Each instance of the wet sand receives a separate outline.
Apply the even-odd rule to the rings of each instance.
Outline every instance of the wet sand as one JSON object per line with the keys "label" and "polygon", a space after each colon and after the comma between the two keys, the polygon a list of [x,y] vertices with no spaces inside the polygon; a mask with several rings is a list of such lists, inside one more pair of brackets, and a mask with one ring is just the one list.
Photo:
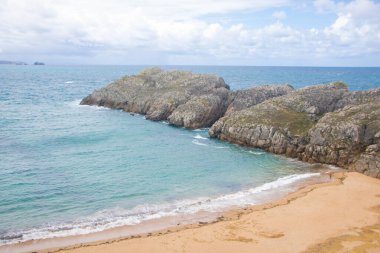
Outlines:
{"label": "wet sand", "polygon": [[351,172],[347,173],[337,173],[333,175],[336,179],[332,182],[307,186],[279,201],[242,210],[238,210],[225,213],[220,217],[218,222],[202,224],[179,226],[170,229],[128,238],[106,241],[101,241],[85,245],[78,245],[63,249],[50,249],[49,252],[56,251],[68,253],[133,252],[205,252],[209,253],[216,252],[220,253],[229,252],[287,252],[291,253],[300,252],[380,252],[380,180],[368,177],[358,173]]}

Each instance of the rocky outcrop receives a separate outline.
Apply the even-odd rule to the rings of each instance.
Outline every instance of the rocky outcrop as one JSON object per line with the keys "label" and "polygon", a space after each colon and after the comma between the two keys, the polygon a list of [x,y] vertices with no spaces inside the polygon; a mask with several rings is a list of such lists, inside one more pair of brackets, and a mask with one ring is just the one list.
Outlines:
{"label": "rocky outcrop", "polygon": [[354,105],[358,105],[368,103],[379,103],[380,101],[380,88],[376,88],[378,89],[374,89],[366,91],[357,91],[345,94],[341,100],[337,103],[337,109],[342,108],[349,105],[353,106]]}
{"label": "rocky outcrop", "polygon": [[268,86],[258,87],[247,90],[235,92],[231,92],[228,86],[222,78],[213,75],[201,74],[196,74],[186,71],[164,71],[159,68],[149,68],[136,75],[130,76],[126,76],[94,92],[82,100],[81,104],[103,106],[146,115],[146,118],[154,121],[167,120],[172,124],[178,126],[183,126],[187,128],[199,128],[208,127],[225,114],[226,110],[233,111],[240,110],[262,102],[266,99],[286,94],[292,91],[292,87],[288,85],[278,86]]}
{"label": "rocky outcrop", "polygon": [[367,175],[380,178],[380,156],[378,150],[380,135],[380,88],[374,90],[353,92],[345,95],[337,104],[338,109],[334,112],[326,114],[309,132],[310,138],[310,142],[307,146],[303,155],[303,160],[310,162],[330,163],[366,174]]}
{"label": "rocky outcrop", "polygon": [[[305,135],[308,130],[315,124],[317,119],[324,113],[329,111],[333,111],[338,101],[348,92],[347,88],[339,83],[331,83],[333,84],[307,87],[286,95],[267,100],[257,105],[244,110],[239,111],[222,118],[212,126],[209,132],[212,137],[230,138],[233,134],[231,132],[255,128],[259,126],[262,128],[270,128],[274,131],[281,131],[283,135],[289,135],[290,138]],[[258,146],[251,142],[255,142],[257,138],[251,138],[244,144]],[[262,140],[270,141],[269,136],[265,135],[258,140]],[[267,145],[271,146],[273,144],[258,145],[261,148],[266,148]]]}
{"label": "rocky outcrop", "polygon": [[283,154],[309,162],[315,162],[332,164],[362,172],[371,176],[380,177],[379,156],[380,122],[380,88],[368,91],[350,93],[345,85],[340,82],[330,84],[308,87],[277,98],[271,99],[252,107],[226,116],[220,119],[210,128],[209,133],[211,137],[215,137],[232,142],[264,149],[277,154]]}
{"label": "rocky outcrop", "polygon": [[349,92],[346,84],[341,82],[312,86],[294,90],[290,85],[264,86],[232,92],[222,78],[213,75],[197,74],[185,71],[164,71],[158,68],[149,68],[136,75],[126,76],[94,92],[82,100],[81,104],[103,106],[146,115],[147,120],[165,120],[174,125],[189,128],[201,128],[210,126],[209,136],[243,145],[261,148],[274,153],[284,155],[313,163],[326,163],[361,172],[371,176],[380,178],[380,88],[367,91]]}
{"label": "rocky outcrop", "polygon": [[338,111],[329,113],[322,117],[318,122],[309,132],[310,140],[304,155],[309,159],[320,162],[333,163],[343,166],[352,163],[356,155],[364,151],[366,147],[375,144],[377,140],[376,134],[379,132],[380,136],[380,104],[365,104],[345,107]]}
{"label": "rocky outcrop", "polygon": [[229,93],[224,90],[220,90],[216,94],[199,96],[189,100],[187,103],[182,104],[168,117],[168,121],[172,124],[179,126],[183,126],[194,129],[203,127],[210,126],[223,115],[226,110],[228,98]]}
{"label": "rocky outcrop", "polygon": [[82,100],[81,104],[103,106],[146,115],[147,119],[158,121],[161,120],[167,120],[174,125],[192,128],[208,127],[224,114],[227,104],[227,98],[229,94],[229,88],[222,78],[212,75],[200,74],[196,74],[186,71],[164,71],[158,68],[151,68],[143,71],[137,75],[124,77],[94,92]]}
{"label": "rocky outcrop", "polygon": [[366,148],[365,152],[362,153],[356,161],[349,166],[349,170],[357,171],[369,176],[380,178],[380,148],[379,144],[375,144],[377,145],[371,145]]}
{"label": "rocky outcrop", "polygon": [[231,113],[245,109],[263,102],[268,99],[276,97],[285,95],[295,90],[291,85],[265,85],[263,86],[254,87],[252,88],[243,90],[239,90],[231,93],[230,96],[231,103],[229,105],[225,114],[230,115]]}

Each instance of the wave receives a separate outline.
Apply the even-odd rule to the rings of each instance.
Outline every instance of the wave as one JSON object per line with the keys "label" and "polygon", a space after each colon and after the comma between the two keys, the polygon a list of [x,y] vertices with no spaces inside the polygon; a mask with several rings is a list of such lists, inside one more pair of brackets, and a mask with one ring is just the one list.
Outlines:
{"label": "wave", "polygon": [[206,140],[209,138],[201,136],[200,134],[195,134],[197,135],[193,136],[193,138],[198,139]]}
{"label": "wave", "polygon": [[65,103],[71,107],[76,107],[80,106],[80,104],[81,100],[79,98],[78,100],[70,101],[71,102],[67,102]]}
{"label": "wave", "polygon": [[306,179],[313,177],[316,177],[321,175],[321,173],[308,173],[304,174],[295,174],[287,176],[282,177],[272,182],[264,184],[262,186],[255,188],[249,191],[252,193],[262,192],[263,191],[281,187],[287,185],[292,184],[298,181]]}
{"label": "wave", "polygon": [[89,108],[95,110],[110,110],[110,108],[105,107],[101,106],[89,105],[82,105],[80,104],[81,100],[82,99],[77,99],[79,100],[69,101],[71,102],[66,102],[65,104],[73,108]]}
{"label": "wave", "polygon": [[74,83],[74,81],[66,81],[65,84],[70,84]]}
{"label": "wave", "polygon": [[32,240],[53,238],[87,234],[102,231],[107,229],[129,225],[136,225],[145,221],[180,215],[191,215],[203,211],[212,213],[225,211],[234,207],[245,207],[252,205],[266,202],[279,196],[279,191],[283,195],[295,189],[295,184],[301,181],[314,177],[320,176],[320,173],[308,173],[304,174],[296,174],[283,177],[276,180],[257,187],[241,191],[212,198],[203,197],[192,199],[182,200],[161,204],[153,204],[139,205],[132,209],[115,208],[103,210],[85,218],[75,220],[71,222],[44,226],[44,227],[37,228],[21,231],[4,233],[0,233],[0,241],[4,244],[10,244]]}
{"label": "wave", "polygon": [[333,165],[327,165],[328,168],[332,170],[340,170],[341,168],[337,166]]}
{"label": "wave", "polygon": [[251,154],[258,155],[263,155],[266,153],[264,152],[250,150],[246,151]]}
{"label": "wave", "polygon": [[196,132],[206,132],[210,129],[208,128],[197,128],[199,129],[194,129],[191,131]]}
{"label": "wave", "polygon": [[192,142],[193,144],[203,146],[209,146],[207,144],[199,142],[198,140],[194,139]]}

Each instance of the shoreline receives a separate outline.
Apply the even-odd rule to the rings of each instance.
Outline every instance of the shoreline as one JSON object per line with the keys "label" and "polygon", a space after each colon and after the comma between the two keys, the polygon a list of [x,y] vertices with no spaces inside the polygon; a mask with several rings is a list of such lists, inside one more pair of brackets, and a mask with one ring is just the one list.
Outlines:
{"label": "shoreline", "polygon": [[[240,252],[273,252],[274,246],[282,252],[339,252],[343,249],[353,252],[364,248],[368,250],[375,249],[367,252],[378,252],[380,248],[380,181],[355,172],[338,172],[332,174],[335,180],[327,183],[308,185],[275,202],[249,208],[226,212],[222,221],[209,224],[188,226],[174,231],[167,230],[162,234],[145,235],[140,238],[123,239],[112,242],[103,242],[97,245],[78,246],[70,249],[59,249],[60,252],[76,253],[99,252],[124,252],[128,249],[132,252]],[[320,201],[325,201],[327,205],[321,205]]]}
{"label": "shoreline", "polygon": [[[298,186],[297,190],[288,194],[284,197],[264,204],[254,205],[244,208],[236,208],[222,213],[216,214],[214,220],[199,221],[199,215],[195,223],[188,223],[176,224],[177,221],[173,222],[170,217],[166,218],[167,222],[171,222],[172,226],[167,226],[157,230],[148,232],[144,232],[144,226],[139,228],[141,233],[135,233],[131,235],[125,235],[125,232],[129,229],[125,226],[111,229],[99,232],[83,235],[46,239],[24,242],[24,243],[9,245],[9,251],[5,248],[5,252],[17,252],[22,251],[25,246],[41,245],[41,243],[46,245],[43,249],[31,250],[25,252],[62,252],[89,249],[93,247],[102,247],[105,245],[111,245],[136,240],[151,240],[148,238],[155,238],[156,241],[162,236],[185,233],[189,230],[203,229],[214,224],[222,224],[226,222],[238,222],[240,218],[263,212],[267,210],[275,210],[283,206],[287,206],[293,202],[303,198],[316,190],[322,189],[328,187],[333,187],[343,185],[347,174],[348,176],[355,172],[336,172],[332,171],[327,173],[333,180],[326,182],[304,182]],[[154,225],[159,228],[158,223],[154,221],[144,224],[148,227]],[[63,241],[70,242],[64,246],[53,247]],[[380,193],[380,180],[379,182],[379,195]],[[82,239],[89,239],[87,242]],[[79,238],[82,241],[78,243]],[[161,219],[160,224],[163,224]]]}
{"label": "shoreline", "polygon": [[[232,205],[224,211],[198,211],[193,214],[178,214],[174,216],[166,216],[150,220],[143,221],[139,224],[135,225],[124,225],[83,234],[69,235],[39,239],[35,239],[2,245],[0,245],[0,251],[11,252],[50,252],[73,247],[112,242],[122,240],[145,237],[148,236],[165,234],[169,231],[178,231],[184,229],[192,228],[214,223],[224,220],[228,217],[232,216],[236,213],[245,212],[251,210],[265,208],[282,200],[304,188],[317,185],[333,183],[332,175],[343,170],[339,168],[333,169],[319,171],[319,176],[311,176],[296,182],[290,183],[291,187],[282,189],[283,192],[274,194],[273,190],[269,190],[273,196],[269,199],[265,200],[256,204],[249,204],[245,207]],[[257,186],[251,189],[256,189],[276,182],[280,179],[287,177],[282,177],[277,180]],[[295,174],[294,175],[300,176],[304,174]],[[313,173],[305,173],[308,175]]]}
{"label": "shoreline", "polygon": [[[334,180],[330,182],[305,186],[281,199],[270,203],[226,212],[218,221],[205,224],[195,224],[166,229],[158,232],[111,240],[106,240],[66,247],[45,249],[37,252],[63,252],[72,253],[103,252],[124,252],[128,250],[135,252],[230,252],[233,250],[240,252],[251,252],[255,250],[259,252],[273,252],[274,248],[282,248],[281,252],[338,252],[342,249],[349,249],[352,253],[357,248],[375,249],[377,253],[380,248],[380,180],[376,179],[354,172],[337,172],[332,174]],[[325,201],[325,205],[320,202]]]}
{"label": "shoreline", "polygon": [[[49,249],[57,248],[59,249],[81,244],[82,245],[111,241],[122,239],[134,238],[154,234],[161,234],[174,229],[185,228],[212,223],[219,221],[223,214],[244,210],[257,206],[259,207],[280,200],[304,187],[311,185],[320,184],[331,181],[331,174],[343,169],[322,165],[317,165],[318,173],[314,172],[310,172],[302,174],[292,174],[254,187],[223,195],[216,197],[211,197],[207,200],[202,200],[202,205],[208,202],[218,201],[219,198],[229,197],[234,195],[247,194],[244,198],[248,198],[250,194],[259,194],[264,193],[265,198],[255,198],[253,202],[249,201],[244,204],[231,203],[220,210],[209,210],[201,208],[194,213],[190,212],[178,213],[174,216],[170,215],[146,220],[142,220],[139,224],[128,224],[103,229],[94,227],[93,232],[59,235],[51,237],[30,239],[22,241],[0,245],[0,252],[30,252],[34,252]],[[201,205],[201,201],[192,203]]]}

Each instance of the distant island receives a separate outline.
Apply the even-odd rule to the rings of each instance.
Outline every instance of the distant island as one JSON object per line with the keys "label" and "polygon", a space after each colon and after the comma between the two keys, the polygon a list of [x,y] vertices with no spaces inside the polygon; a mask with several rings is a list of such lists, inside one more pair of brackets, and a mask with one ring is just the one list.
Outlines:
{"label": "distant island", "polygon": [[28,65],[27,63],[19,61],[6,61],[2,60],[4,61],[0,61],[0,64],[9,65]]}
{"label": "distant island", "polygon": [[[27,65],[29,64],[21,61],[14,61],[0,60],[0,64],[7,65]],[[45,63],[37,61],[32,64],[34,65],[45,65]]]}

